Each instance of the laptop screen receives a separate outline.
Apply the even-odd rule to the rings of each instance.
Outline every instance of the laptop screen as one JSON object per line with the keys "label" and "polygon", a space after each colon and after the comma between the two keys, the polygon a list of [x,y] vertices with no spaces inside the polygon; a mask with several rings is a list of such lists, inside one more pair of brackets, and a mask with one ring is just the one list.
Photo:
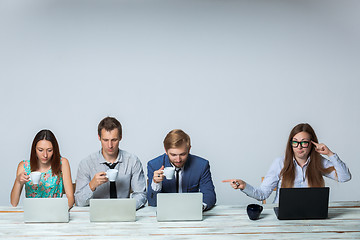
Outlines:
{"label": "laptop screen", "polygon": [[291,219],[295,220],[306,219],[322,219],[327,218],[328,214],[329,187],[321,187],[319,188],[281,188],[279,198],[278,219]]}
{"label": "laptop screen", "polygon": [[157,193],[157,221],[196,221],[202,220],[202,200],[203,198],[202,193],[198,192],[199,193]]}

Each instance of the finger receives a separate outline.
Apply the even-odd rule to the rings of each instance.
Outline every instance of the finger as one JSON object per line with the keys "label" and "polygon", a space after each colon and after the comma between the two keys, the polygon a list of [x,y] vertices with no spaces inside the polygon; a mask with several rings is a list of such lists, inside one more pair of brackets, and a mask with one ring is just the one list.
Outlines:
{"label": "finger", "polygon": [[164,166],[160,166],[162,167],[158,170],[164,170],[165,167]]}
{"label": "finger", "polygon": [[323,145],[319,145],[318,148],[319,150],[324,151],[325,150],[325,146]]}
{"label": "finger", "polygon": [[100,176],[99,175],[98,180],[103,181],[107,181],[108,179],[106,175],[102,176]]}
{"label": "finger", "polygon": [[236,180],[232,179],[227,179],[229,180],[222,180],[222,182],[234,182]]}
{"label": "finger", "polygon": [[317,148],[320,144],[317,143],[313,141],[310,142],[315,145]]}

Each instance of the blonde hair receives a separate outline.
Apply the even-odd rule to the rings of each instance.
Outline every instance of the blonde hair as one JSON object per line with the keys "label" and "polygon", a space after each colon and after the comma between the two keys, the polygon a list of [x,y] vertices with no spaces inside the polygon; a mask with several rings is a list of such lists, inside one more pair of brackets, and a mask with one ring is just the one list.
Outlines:
{"label": "blonde hair", "polygon": [[188,150],[189,150],[191,146],[189,134],[188,136],[183,130],[179,129],[174,129],[167,134],[163,142],[166,151],[171,148],[178,148],[183,146],[184,144]]}

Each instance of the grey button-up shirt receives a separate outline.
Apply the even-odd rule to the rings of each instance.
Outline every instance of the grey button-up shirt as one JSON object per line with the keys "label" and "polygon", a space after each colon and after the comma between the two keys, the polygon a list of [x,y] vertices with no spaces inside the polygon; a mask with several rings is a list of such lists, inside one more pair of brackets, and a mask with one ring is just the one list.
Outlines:
{"label": "grey button-up shirt", "polygon": [[[123,150],[119,149],[118,158],[115,162],[119,162],[115,167],[118,171],[116,182],[117,198],[128,198],[130,197],[136,199],[136,207],[137,209],[146,204],[146,184],[142,165],[138,157]],[[101,150],[90,155],[81,161],[78,169],[76,181],[75,200],[77,206],[88,206],[90,198],[110,198],[110,182],[107,182],[97,187],[94,192],[90,188],[89,183],[97,172],[105,172],[110,168],[104,163],[108,162],[104,158]]]}

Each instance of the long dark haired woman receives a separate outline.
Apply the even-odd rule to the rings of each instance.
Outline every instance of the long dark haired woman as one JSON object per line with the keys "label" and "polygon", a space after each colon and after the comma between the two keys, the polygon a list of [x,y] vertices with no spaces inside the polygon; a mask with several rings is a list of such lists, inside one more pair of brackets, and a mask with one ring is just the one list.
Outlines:
{"label": "long dark haired woman", "polygon": [[[290,133],[288,140],[284,157],[276,159],[273,163],[259,188],[254,187],[240,179],[232,179],[222,181],[229,182],[234,189],[239,189],[249,196],[258,200],[263,200],[267,199],[275,188],[278,188],[274,202],[278,201],[279,188],[306,187],[322,187],[325,185],[323,176],[333,179],[339,182],[345,182],[351,180],[351,175],[349,170],[344,162],[324,144],[319,144],[318,139],[312,127],[308,123],[303,123],[295,126]],[[321,156],[322,155],[327,155],[329,160]]]}
{"label": "long dark haired woman", "polygon": [[[72,207],[74,203],[74,192],[72,184],[70,166],[68,160],[60,156],[60,153],[58,143],[53,133],[49,130],[42,130],[37,133],[33,141],[31,149],[30,160],[23,160],[18,165],[16,177],[11,193],[11,203],[14,207],[18,205],[22,189],[25,184],[26,198],[35,198],[62,197],[64,189],[68,200],[69,207]],[[34,184],[30,179],[31,172],[38,172],[40,179],[38,184]]]}

